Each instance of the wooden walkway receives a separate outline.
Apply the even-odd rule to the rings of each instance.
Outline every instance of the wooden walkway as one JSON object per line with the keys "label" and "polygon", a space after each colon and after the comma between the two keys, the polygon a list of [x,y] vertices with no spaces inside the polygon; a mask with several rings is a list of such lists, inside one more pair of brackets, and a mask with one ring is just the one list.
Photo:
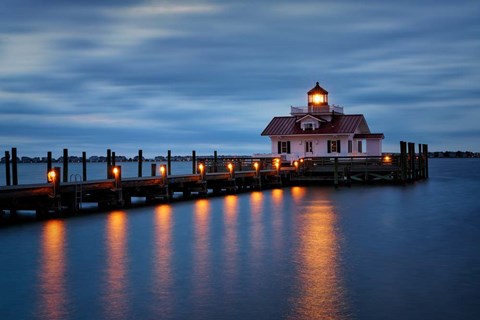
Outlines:
{"label": "wooden walkway", "polygon": [[[0,214],[8,211],[10,216],[14,216],[18,210],[33,210],[39,218],[48,217],[53,213],[68,213],[80,211],[85,203],[95,203],[101,208],[130,206],[133,197],[144,197],[147,203],[158,201],[171,201],[178,192],[185,198],[189,198],[192,194],[203,197],[213,194],[230,193],[289,185],[313,184],[348,185],[355,183],[404,183],[428,178],[428,146],[419,144],[418,154],[414,151],[415,144],[400,142],[400,154],[377,157],[306,157],[292,163],[282,163],[281,158],[227,157],[217,157],[216,151],[214,157],[196,158],[193,152],[192,174],[170,175],[170,152],[168,163],[157,168],[153,163],[150,177],[142,177],[140,161],[138,178],[122,178],[122,168],[112,163],[107,163],[107,180],[67,181],[64,176],[68,176],[68,163],[64,163],[63,169],[49,165],[48,183],[23,185],[9,185],[0,187]],[[15,183],[17,171],[15,166],[13,178]],[[7,180],[11,174],[7,171]]]}

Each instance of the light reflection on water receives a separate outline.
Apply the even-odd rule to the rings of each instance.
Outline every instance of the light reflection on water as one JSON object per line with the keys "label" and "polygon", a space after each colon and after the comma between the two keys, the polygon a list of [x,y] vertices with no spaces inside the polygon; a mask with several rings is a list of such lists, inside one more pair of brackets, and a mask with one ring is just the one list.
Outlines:
{"label": "light reflection on water", "polygon": [[193,276],[192,292],[194,297],[194,314],[199,317],[204,317],[204,308],[211,301],[212,293],[211,294],[212,288],[211,279],[215,276],[212,272],[211,267],[211,247],[209,238],[210,218],[210,202],[205,199],[200,199],[195,202],[194,207],[194,232],[195,236],[194,241]]}
{"label": "light reflection on water", "polygon": [[42,245],[41,266],[39,274],[40,287],[41,289],[39,307],[37,312],[42,318],[55,319],[64,319],[67,314],[67,302],[66,273],[65,244],[65,223],[61,220],[50,220],[45,223],[42,232]]}
{"label": "light reflection on water", "polygon": [[172,209],[170,205],[163,204],[157,207],[155,210],[153,225],[154,223],[154,231],[153,274],[152,293],[154,296],[153,302],[151,307],[154,314],[170,314],[173,312],[172,289],[173,285],[172,264],[172,234]]}
{"label": "light reflection on water", "polygon": [[[298,270],[296,274],[296,289],[297,295],[294,299],[292,319],[337,319],[342,317],[344,304],[342,294],[343,290],[339,278],[339,257],[336,226],[336,216],[329,200],[322,199],[309,201],[307,205],[303,206],[299,222],[299,242],[295,259]],[[293,197],[302,197],[302,193],[297,189],[292,190]],[[300,202],[301,198],[295,200]]]}
{"label": "light reflection on water", "polygon": [[105,284],[105,292],[103,297],[104,301],[103,305],[105,309],[105,318],[114,319],[119,319],[126,318],[128,303],[128,285],[127,252],[127,241],[126,237],[127,229],[127,213],[123,211],[116,211],[108,214],[106,228],[106,246],[107,250]]}

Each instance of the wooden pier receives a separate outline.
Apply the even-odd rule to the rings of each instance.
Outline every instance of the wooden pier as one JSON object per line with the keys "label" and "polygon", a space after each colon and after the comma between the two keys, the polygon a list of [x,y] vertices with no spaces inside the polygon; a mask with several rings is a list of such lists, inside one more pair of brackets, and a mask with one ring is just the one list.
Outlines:
{"label": "wooden pier", "polygon": [[138,177],[130,178],[122,178],[122,167],[115,162],[115,154],[107,149],[107,166],[106,179],[98,180],[86,180],[86,154],[82,153],[83,165],[83,177],[68,180],[68,150],[64,150],[63,170],[58,167],[52,167],[51,152],[48,153],[47,169],[48,173],[47,182],[39,184],[18,185],[16,158],[16,149],[12,149],[12,162],[9,158],[9,151],[5,152],[6,172],[6,186],[0,187],[0,212],[4,217],[9,211],[9,217],[14,217],[19,210],[35,211],[38,218],[45,218],[54,215],[80,212],[84,204],[95,203],[101,208],[130,206],[134,197],[142,197],[147,203],[177,199],[176,195],[181,194],[181,198],[188,198],[193,194],[202,197],[206,197],[211,194],[234,193],[238,192],[291,185],[314,184],[330,184],[336,187],[343,185],[349,186],[354,183],[405,183],[428,178],[428,145],[418,145],[418,153],[415,152],[415,143],[400,142],[400,153],[378,157],[333,157],[303,158],[291,163],[282,163],[280,158],[264,157],[218,157],[216,151],[213,157],[197,158],[195,152],[192,152],[192,174],[171,175],[171,152],[168,151],[167,164],[159,166],[152,164],[150,176],[143,177],[142,166],[142,151],[139,149],[138,166]]}

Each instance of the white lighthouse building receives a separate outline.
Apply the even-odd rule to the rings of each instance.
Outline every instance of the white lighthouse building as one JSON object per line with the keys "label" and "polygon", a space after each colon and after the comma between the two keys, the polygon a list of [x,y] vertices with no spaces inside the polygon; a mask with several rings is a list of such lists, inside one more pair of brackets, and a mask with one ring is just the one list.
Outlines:
{"label": "white lighthouse building", "polygon": [[382,141],[384,137],[383,133],[371,133],[366,120],[362,114],[354,114],[350,115],[344,114],[343,107],[328,104],[328,92],[317,83],[307,94],[308,104],[302,107],[291,107],[290,116],[284,116],[274,117],[260,135],[270,137],[273,155],[287,161],[292,161],[306,157],[328,157],[351,156],[382,156]]}

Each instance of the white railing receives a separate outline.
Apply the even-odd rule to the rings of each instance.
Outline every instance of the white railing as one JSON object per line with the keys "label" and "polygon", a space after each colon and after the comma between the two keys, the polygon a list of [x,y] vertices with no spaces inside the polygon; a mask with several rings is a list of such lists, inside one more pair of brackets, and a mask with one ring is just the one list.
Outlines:
{"label": "white railing", "polygon": [[325,114],[330,113],[333,111],[336,113],[343,114],[344,112],[344,108],[340,106],[334,105],[329,105],[325,106],[321,106],[317,107],[313,106],[307,107],[297,107],[291,106],[291,110],[290,114],[293,115],[299,115],[308,113],[315,114]]}

